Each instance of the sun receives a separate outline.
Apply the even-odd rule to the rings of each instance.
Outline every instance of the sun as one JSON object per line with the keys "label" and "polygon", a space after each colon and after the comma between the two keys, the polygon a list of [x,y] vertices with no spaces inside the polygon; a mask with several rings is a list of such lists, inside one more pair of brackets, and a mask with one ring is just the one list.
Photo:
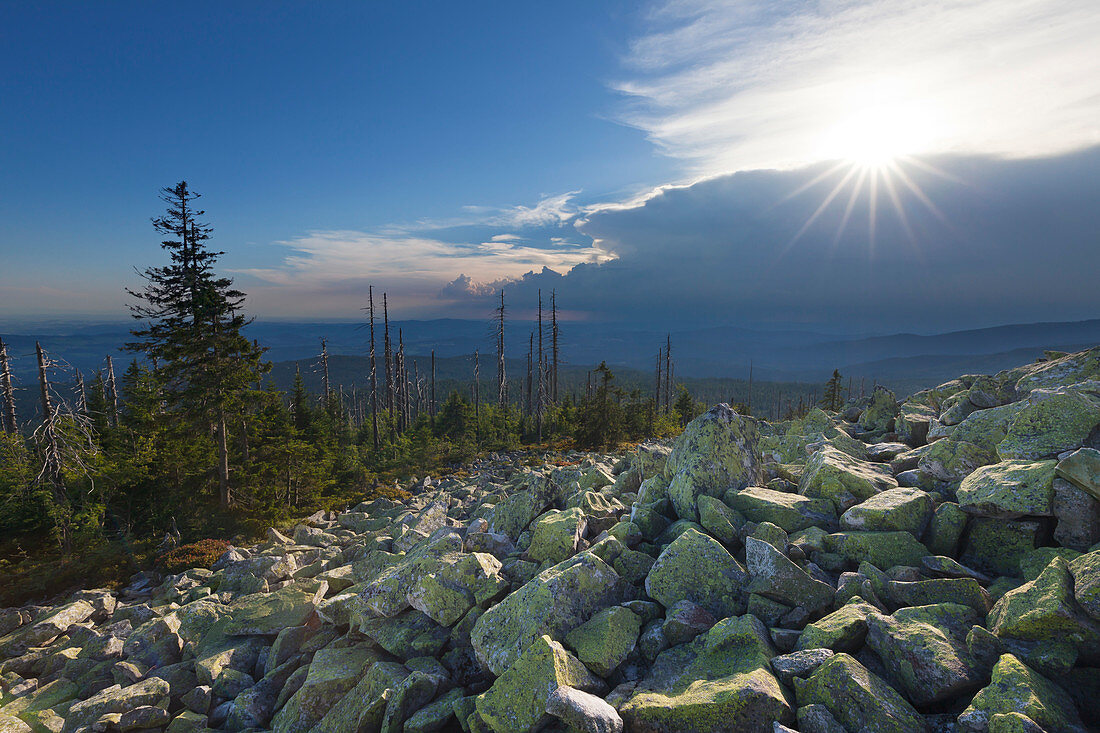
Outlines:
{"label": "sun", "polygon": [[847,160],[858,166],[866,168],[882,168],[900,157],[918,154],[926,150],[934,135],[934,127],[930,114],[918,105],[893,103],[874,103],[856,109],[840,119],[824,136],[822,156],[829,159]]}

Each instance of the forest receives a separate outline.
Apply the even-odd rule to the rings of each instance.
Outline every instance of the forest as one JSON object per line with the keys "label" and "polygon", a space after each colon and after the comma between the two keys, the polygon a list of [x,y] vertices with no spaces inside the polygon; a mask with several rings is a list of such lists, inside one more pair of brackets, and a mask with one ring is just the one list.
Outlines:
{"label": "forest", "polygon": [[[652,376],[619,380],[605,362],[590,370],[560,363],[556,294],[544,305],[541,295],[527,354],[516,360],[505,355],[506,297],[502,290],[492,320],[496,341],[495,353],[459,360],[409,359],[400,333],[391,333],[387,296],[368,289],[364,333],[370,356],[353,359],[329,355],[323,340],[316,360],[280,365],[282,380],[265,358],[263,345],[245,337],[245,294],[215,268],[221,253],[211,248],[212,229],[194,202],[200,197],[183,181],[160,192],[167,211],[152,219],[168,262],[142,270],[144,287],[128,291],[135,320],[128,364],[117,369],[113,359],[88,379],[37,344],[36,419],[19,420],[28,403],[16,399],[9,353],[0,340],[0,396],[4,397],[0,451],[0,582],[10,593],[44,593],[77,576],[107,582],[155,559],[157,543],[166,532],[187,542],[209,538],[247,538],[320,509],[341,508],[369,497],[397,493],[396,479],[450,473],[480,453],[526,449],[609,448],[626,442],[674,435],[710,401],[731,401],[744,413],[751,412],[754,385],[695,382],[694,394],[675,374],[671,340],[658,347]],[[789,385],[785,403],[782,385],[757,385],[756,398],[766,416],[792,416],[809,409],[816,395]],[[839,399],[841,377],[836,373],[822,399]]]}

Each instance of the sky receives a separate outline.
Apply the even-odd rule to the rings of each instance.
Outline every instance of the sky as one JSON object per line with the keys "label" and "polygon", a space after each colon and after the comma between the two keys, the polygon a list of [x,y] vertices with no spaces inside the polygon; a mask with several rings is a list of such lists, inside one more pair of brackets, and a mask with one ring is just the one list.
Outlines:
{"label": "sky", "polygon": [[0,15],[0,319],[124,317],[135,270],[164,261],[149,219],[160,211],[157,189],[185,178],[201,194],[224,268],[249,295],[248,310],[260,319],[355,319],[371,285],[388,292],[395,315],[405,318],[486,317],[503,287],[518,318],[532,313],[539,289],[554,290],[568,318],[673,325],[814,326],[853,332],[919,331],[1100,316],[1094,276],[1100,269],[1100,8],[1091,0],[900,0],[579,2],[550,3],[191,2],[182,6],[138,2],[5,4]]}

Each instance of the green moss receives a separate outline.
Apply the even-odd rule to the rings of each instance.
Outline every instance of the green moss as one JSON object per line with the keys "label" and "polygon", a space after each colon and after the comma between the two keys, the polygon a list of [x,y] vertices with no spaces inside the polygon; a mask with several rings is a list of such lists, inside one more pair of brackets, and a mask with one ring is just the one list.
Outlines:
{"label": "green moss", "polygon": [[963,564],[1001,575],[1020,576],[1019,562],[1039,544],[1042,528],[1039,522],[1032,520],[1010,520],[986,517],[972,517],[969,521],[965,544],[960,560]]}
{"label": "green moss", "polygon": [[951,482],[961,480],[979,467],[997,461],[996,451],[967,441],[958,440],[953,437],[946,437],[931,444],[918,463],[919,470],[942,481]]}
{"label": "green moss", "polygon": [[845,651],[856,651],[863,645],[867,632],[867,618],[880,613],[877,608],[858,598],[853,598],[836,611],[806,626],[803,631],[796,646],[798,650],[825,648],[840,652]]}
{"label": "green moss", "polygon": [[897,483],[886,467],[856,459],[829,446],[825,446],[808,461],[799,486],[799,493],[806,497],[827,499],[832,502],[837,512],[842,512],[881,491],[897,487]]}
{"label": "green moss", "polygon": [[546,704],[549,695],[561,685],[589,691],[599,691],[604,688],[602,682],[591,674],[580,661],[549,636],[543,635],[534,640],[507,670],[499,676],[490,689],[476,698],[476,711],[495,733],[522,733],[539,728],[547,719]]}
{"label": "green moss", "polygon": [[918,541],[909,532],[869,532],[852,531],[830,534],[826,540],[826,550],[840,555],[854,565],[866,560],[877,567],[887,569],[897,566],[918,566],[921,558],[930,554],[926,547]]}
{"label": "green moss", "polygon": [[847,510],[840,518],[840,524],[843,529],[877,531],[904,531],[920,538],[933,512],[933,499],[928,493],[916,488],[898,488],[884,491]]}
{"label": "green moss", "polygon": [[635,647],[641,627],[641,619],[631,611],[621,606],[615,606],[599,612],[589,620],[566,635],[565,642],[577,655],[586,666],[598,675],[606,677],[632,652]]}
{"label": "green moss", "polygon": [[743,610],[737,593],[746,576],[745,568],[715,539],[692,529],[688,529],[662,551],[645,581],[645,589],[649,596],[667,608],[682,600],[689,600],[707,609],[718,618],[740,614]]}
{"label": "green moss", "polygon": [[996,448],[1002,460],[1020,459],[1031,460],[1049,457],[1065,451],[1080,448],[1093,429],[1100,423],[1100,401],[1092,394],[1070,388],[1065,388],[1056,393],[1033,393],[1027,406],[1019,413],[1003,441]]}
{"label": "green moss", "polygon": [[750,521],[757,522],[770,522],[790,533],[796,532],[820,524],[828,525],[836,521],[835,509],[830,499],[814,498],[758,487],[749,487],[742,490],[726,493],[726,501]]}
{"label": "green moss", "polygon": [[964,730],[983,730],[988,726],[991,718],[996,714],[1019,713],[1032,719],[1046,731],[1084,731],[1083,726],[1071,699],[1067,693],[1010,654],[1004,654],[993,668],[991,683],[977,694],[958,720],[960,728]]}
{"label": "green moss", "polygon": [[1005,594],[995,605],[988,617],[988,627],[996,636],[1029,641],[1071,641],[1081,643],[1100,643],[1100,626],[1080,615],[1074,607],[1073,578],[1064,559],[1056,556],[1035,580]]}
{"label": "green moss", "polygon": [[924,720],[900,694],[884,681],[869,671],[849,654],[841,653],[830,657],[807,679],[795,678],[794,682],[799,706],[822,704],[848,731],[873,730],[882,733],[907,733],[926,730]]}
{"label": "green moss", "polygon": [[1026,461],[1012,460],[978,468],[963,479],[957,493],[959,506],[969,513],[1012,519],[1027,515],[1038,516],[1052,516],[1053,484],[1056,461]]}

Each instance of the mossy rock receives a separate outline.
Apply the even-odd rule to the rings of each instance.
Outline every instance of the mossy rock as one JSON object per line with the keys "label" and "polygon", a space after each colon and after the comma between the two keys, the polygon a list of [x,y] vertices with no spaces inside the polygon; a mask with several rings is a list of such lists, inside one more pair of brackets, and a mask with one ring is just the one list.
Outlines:
{"label": "mossy rock", "polygon": [[372,649],[362,646],[358,647],[335,648],[329,647],[318,651],[314,656],[305,681],[274,717],[271,722],[271,729],[277,733],[296,733],[307,731],[321,721],[332,706],[338,702],[367,672],[375,662],[381,661],[383,655]]}
{"label": "mossy rock", "polygon": [[917,467],[923,472],[941,481],[952,482],[961,480],[981,466],[996,462],[998,458],[995,450],[966,441],[958,440],[953,437],[946,437],[933,443],[921,457]]}
{"label": "mossy rock", "polygon": [[880,614],[879,609],[859,598],[853,598],[832,613],[806,626],[799,638],[796,648],[802,650],[826,648],[838,652],[856,652],[862,647],[867,635],[867,620],[870,616]]}
{"label": "mossy rock", "polygon": [[842,512],[884,490],[897,488],[897,482],[890,474],[888,468],[856,459],[829,446],[823,446],[807,463],[799,484],[799,494],[811,498],[829,499],[837,512]]}
{"label": "mossy rock", "polygon": [[727,492],[725,497],[727,502],[747,519],[754,522],[770,522],[782,528],[790,534],[819,524],[833,526],[836,522],[836,512],[833,504],[830,500],[822,498],[813,498],[760,487],[748,487],[741,490]]}
{"label": "mossy rock", "polygon": [[566,635],[565,642],[588,668],[599,676],[606,677],[621,664],[635,648],[641,627],[641,617],[622,606],[615,606],[599,612],[589,620]]}
{"label": "mossy rock", "polygon": [[1042,543],[1045,528],[1039,521],[1027,519],[1011,520],[987,517],[973,517],[969,520],[963,550],[959,559],[963,564],[999,575],[1020,576],[1019,561]]}
{"label": "mossy rock", "polygon": [[1078,612],[1075,606],[1073,577],[1065,560],[1056,556],[1035,580],[1006,593],[996,604],[989,614],[987,626],[996,636],[1029,641],[1066,641],[1095,645],[1100,643],[1100,625]]}
{"label": "mossy rock", "polygon": [[840,518],[840,528],[851,530],[882,531],[905,531],[919,538],[927,525],[932,514],[934,503],[932,497],[927,492],[913,488],[897,488],[884,491],[847,510]]}
{"label": "mossy rock", "polygon": [[804,606],[811,614],[832,605],[835,589],[830,585],[813,578],[770,543],[750,536],[746,541],[746,561],[751,580],[746,587],[749,592],[761,595],[789,606]]}
{"label": "mossy rock", "polygon": [[1053,516],[1055,461],[1031,461],[1011,460],[978,468],[963,479],[957,493],[960,508],[969,513],[1011,519],[1027,516]]}
{"label": "mossy rock", "polygon": [[1100,549],[1081,556],[1072,561],[1069,566],[1074,582],[1074,594],[1077,602],[1093,619],[1100,620]]}
{"label": "mossy rock", "polygon": [[795,678],[793,681],[799,706],[822,705],[849,731],[871,730],[882,733],[911,733],[928,730],[924,720],[902,695],[880,678],[869,671],[854,658],[844,652],[827,658],[808,679]]}
{"label": "mossy rock", "polygon": [[967,631],[980,617],[969,607],[952,603],[901,608],[891,616],[871,615],[867,619],[868,631],[867,644],[882,659],[890,676],[898,681],[909,700],[920,707],[948,701],[979,688],[984,680],[982,672],[970,654],[966,642]]}
{"label": "mossy rock", "polygon": [[648,595],[669,609],[681,600],[689,600],[705,608],[718,618],[739,614],[744,611],[739,596],[740,586],[747,576],[744,568],[717,540],[693,529],[688,529],[664,549],[645,580],[645,588]]}
{"label": "mossy rock", "polygon": [[866,561],[880,568],[891,568],[897,566],[918,566],[921,558],[930,554],[927,548],[909,533],[904,531],[878,532],[849,531],[830,534],[826,539],[826,550],[844,557],[849,563],[854,564]]}
{"label": "mossy rock", "polygon": [[893,392],[879,384],[873,390],[870,403],[860,416],[859,425],[866,430],[877,433],[883,433],[893,430],[895,419],[899,409],[899,404]]}
{"label": "mossy rock", "polygon": [[936,578],[910,582],[886,581],[885,590],[889,601],[896,606],[923,606],[947,603],[962,605],[970,608],[977,616],[984,617],[993,605],[993,600],[988,592],[974,578]]}
{"label": "mossy rock", "polygon": [[955,502],[943,502],[936,508],[931,518],[924,542],[932,554],[953,557],[958,553],[959,543],[967,526],[968,516]]}
{"label": "mossy rock", "polygon": [[720,499],[703,494],[697,497],[697,505],[699,516],[699,521],[703,528],[726,545],[732,545],[737,543],[739,529],[746,519],[728,506]]}
{"label": "mossy rock", "polygon": [[1056,467],[1056,475],[1069,481],[1095,498],[1100,500],[1100,451],[1093,448],[1082,448],[1059,461]]}
{"label": "mossy rock", "polygon": [[990,684],[977,693],[970,704],[957,718],[960,731],[974,732],[988,730],[991,718],[998,714],[1018,713],[1026,716],[1051,733],[1084,733],[1085,729],[1071,698],[1065,691],[1030,668],[1013,655],[1005,653],[993,667]]}
{"label": "mossy rock", "polygon": [[701,494],[718,496],[732,486],[743,487],[759,483],[762,473],[758,443],[759,431],[756,419],[740,416],[726,404],[719,404],[691,421],[675,442],[665,468],[665,476],[669,479],[668,496],[678,517],[695,521],[699,518],[695,499]]}
{"label": "mossy rock", "polygon": [[1028,405],[1017,415],[1004,440],[996,447],[1001,460],[1035,460],[1055,456],[1060,453],[1080,448],[1100,422],[1100,399],[1094,390],[1064,388],[1056,392],[1036,391],[1029,396]]}
{"label": "mossy rock", "polygon": [[621,601],[621,583],[618,574],[602,560],[588,552],[583,552],[542,572],[522,587],[491,607],[478,619],[471,633],[471,643],[478,657],[496,675],[502,674],[529,645],[544,634],[561,637],[593,616],[598,611]]}
{"label": "mossy rock", "polygon": [[508,669],[503,671],[490,688],[476,698],[476,709],[482,720],[496,733],[522,733],[537,729],[550,720],[545,708],[548,698],[558,687],[567,686],[590,692],[600,692],[606,689],[602,681],[587,670],[583,664],[550,636],[542,635],[534,640]]}
{"label": "mossy rock", "polygon": [[527,551],[529,557],[538,562],[558,563],[572,556],[576,551],[587,524],[584,512],[578,506],[564,511],[551,510],[537,519],[532,527],[531,543]]}
{"label": "mossy rock", "polygon": [[618,710],[631,730],[659,733],[703,733],[716,730],[772,732],[773,722],[794,723],[794,713],[783,687],[771,672],[768,663],[774,653],[766,628],[753,615],[726,618],[692,642],[662,651],[647,675]]}

